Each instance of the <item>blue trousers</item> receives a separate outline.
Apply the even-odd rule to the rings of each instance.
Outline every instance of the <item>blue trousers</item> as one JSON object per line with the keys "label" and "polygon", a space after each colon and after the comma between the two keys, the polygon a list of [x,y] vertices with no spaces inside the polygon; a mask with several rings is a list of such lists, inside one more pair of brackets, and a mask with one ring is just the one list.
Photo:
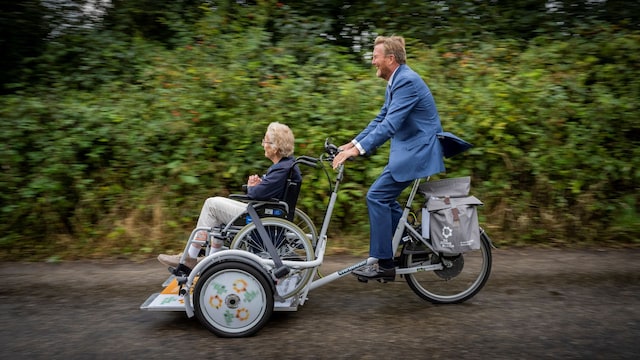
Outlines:
{"label": "blue trousers", "polygon": [[379,259],[393,259],[392,239],[402,213],[402,208],[397,199],[404,189],[410,185],[413,181],[402,182],[398,182],[393,179],[389,170],[385,167],[379,178],[373,183],[366,196],[369,215],[370,225],[370,256]]}

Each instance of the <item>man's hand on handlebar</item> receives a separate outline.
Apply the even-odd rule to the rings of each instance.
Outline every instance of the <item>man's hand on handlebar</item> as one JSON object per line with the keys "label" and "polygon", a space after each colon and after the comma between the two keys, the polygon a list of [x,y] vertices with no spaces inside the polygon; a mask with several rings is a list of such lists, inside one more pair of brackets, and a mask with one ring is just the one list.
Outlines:
{"label": "man's hand on handlebar", "polygon": [[339,148],[340,152],[334,157],[332,165],[334,170],[340,165],[344,163],[345,161],[351,157],[356,157],[360,155],[359,150],[351,143],[347,143]]}

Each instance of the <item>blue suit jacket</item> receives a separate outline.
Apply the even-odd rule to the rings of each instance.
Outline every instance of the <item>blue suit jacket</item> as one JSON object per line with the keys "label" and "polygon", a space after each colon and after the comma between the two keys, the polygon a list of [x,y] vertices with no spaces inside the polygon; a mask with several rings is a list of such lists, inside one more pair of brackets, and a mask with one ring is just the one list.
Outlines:
{"label": "blue suit jacket", "polygon": [[362,147],[367,154],[377,148],[390,139],[391,145],[389,160],[387,166],[391,173],[394,180],[400,182],[408,181],[445,171],[442,148],[436,134],[442,132],[442,127],[435,103],[429,88],[416,72],[411,69],[405,64],[400,66],[396,71],[392,79],[392,83],[388,85],[384,104],[376,117],[355,139]]}

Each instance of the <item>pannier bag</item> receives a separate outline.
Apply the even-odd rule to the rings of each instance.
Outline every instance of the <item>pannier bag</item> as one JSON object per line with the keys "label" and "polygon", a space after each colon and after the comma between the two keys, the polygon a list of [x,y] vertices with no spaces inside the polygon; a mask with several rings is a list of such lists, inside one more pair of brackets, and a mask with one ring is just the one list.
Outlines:
{"label": "pannier bag", "polygon": [[421,184],[420,189],[427,199],[423,213],[423,229],[429,229],[429,237],[435,250],[444,254],[457,254],[480,249],[480,232],[476,207],[484,204],[474,196],[468,196],[470,185],[470,177],[464,177],[425,182]]}

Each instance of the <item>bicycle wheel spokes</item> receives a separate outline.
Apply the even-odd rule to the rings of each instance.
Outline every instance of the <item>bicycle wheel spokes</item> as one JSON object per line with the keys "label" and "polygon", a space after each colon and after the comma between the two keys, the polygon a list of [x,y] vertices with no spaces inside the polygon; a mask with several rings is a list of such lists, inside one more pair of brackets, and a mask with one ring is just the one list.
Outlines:
{"label": "bicycle wheel spokes", "polygon": [[447,256],[441,257],[432,253],[411,253],[403,254],[401,260],[401,267],[410,267],[429,264],[443,264],[443,269],[434,271],[420,271],[415,273],[407,274],[405,278],[410,288],[420,297],[433,303],[460,303],[474,296],[484,285],[488,279],[491,268],[491,256],[490,245],[484,237],[481,242],[481,249],[454,256]]}
{"label": "bicycle wheel spokes", "polygon": [[318,233],[316,228],[313,222],[308,215],[301,210],[296,207],[292,222],[300,228],[309,238],[311,242],[313,247],[315,247],[317,243]]}
{"label": "bicycle wheel spokes", "polygon": [[[314,251],[309,239],[297,226],[290,222],[279,218],[263,218],[262,221],[264,227],[275,247],[279,257],[283,260],[296,261],[310,261],[314,259]],[[232,242],[230,248],[233,249],[239,249],[251,252],[265,259],[272,259],[254,224],[249,224],[239,231]],[[279,294],[284,298],[292,296],[301,290],[311,277],[313,270],[311,268],[299,269],[294,268],[286,278],[289,283],[293,283],[293,286],[288,286],[286,292]]]}

